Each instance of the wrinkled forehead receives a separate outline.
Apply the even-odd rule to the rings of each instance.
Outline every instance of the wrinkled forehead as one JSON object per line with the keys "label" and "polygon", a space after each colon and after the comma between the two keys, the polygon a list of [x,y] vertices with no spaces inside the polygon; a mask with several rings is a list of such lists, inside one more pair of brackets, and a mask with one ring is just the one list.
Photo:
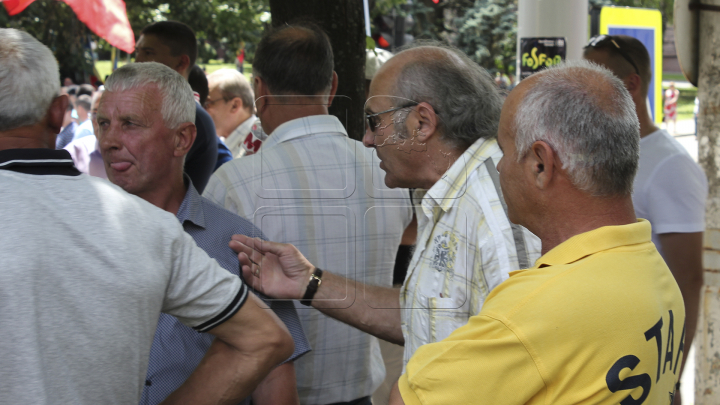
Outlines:
{"label": "wrinkled forehead", "polygon": [[161,109],[162,97],[156,85],[145,85],[141,86],[117,91],[104,90],[100,100],[99,111],[106,115],[114,113],[150,116],[154,114],[161,114]]}

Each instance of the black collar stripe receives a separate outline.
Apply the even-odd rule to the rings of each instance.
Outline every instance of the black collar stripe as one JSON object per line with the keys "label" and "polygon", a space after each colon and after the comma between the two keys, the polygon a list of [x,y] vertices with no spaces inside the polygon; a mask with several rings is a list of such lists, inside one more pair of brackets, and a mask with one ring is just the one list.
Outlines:
{"label": "black collar stripe", "polygon": [[8,149],[6,150],[0,150],[0,170],[5,170],[34,175],[58,175],[77,176],[81,174],[74,165],[73,161],[69,152],[65,150],[39,149]]}
{"label": "black collar stripe", "polygon": [[6,166],[19,165],[27,165],[42,166],[55,163],[58,164],[71,165],[75,164],[72,159],[64,160],[66,159],[38,159],[36,160],[12,160],[0,163],[0,167]]}

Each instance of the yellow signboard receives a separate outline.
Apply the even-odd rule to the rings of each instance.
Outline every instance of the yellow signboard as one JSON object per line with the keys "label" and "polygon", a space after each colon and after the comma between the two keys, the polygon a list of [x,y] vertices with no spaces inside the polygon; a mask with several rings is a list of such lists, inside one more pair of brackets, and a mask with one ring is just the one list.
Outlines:
{"label": "yellow signboard", "polygon": [[652,78],[648,93],[648,101],[650,105],[650,111],[656,123],[661,123],[663,114],[662,81],[662,17],[659,10],[623,7],[603,7],[600,14],[600,20],[599,33],[611,35],[628,35],[641,41],[647,49],[650,56],[652,71]]}

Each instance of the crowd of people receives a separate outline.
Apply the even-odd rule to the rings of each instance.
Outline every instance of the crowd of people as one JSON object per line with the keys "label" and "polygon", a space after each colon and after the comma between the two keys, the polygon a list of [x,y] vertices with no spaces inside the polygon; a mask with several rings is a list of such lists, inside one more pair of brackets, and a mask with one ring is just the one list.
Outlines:
{"label": "crowd of people", "polygon": [[[206,76],[196,65],[197,41],[191,28],[177,21],[162,21],[143,28],[137,42],[135,62],[115,70],[101,87],[60,85],[57,62],[49,49],[23,31],[0,28],[0,211],[7,222],[0,236],[0,325],[5,333],[0,340],[0,403],[34,403],[331,405],[410,404],[679,404],[678,382],[695,329],[702,276],[702,241],[707,181],[701,169],[671,136],[651,121],[646,102],[651,73],[648,52],[638,40],[620,35],[591,39],[582,61],[564,62],[521,81],[505,96],[495,79],[459,50],[436,43],[416,43],[393,55],[377,55],[367,66],[366,134],[361,142],[350,139],[340,119],[328,113],[339,83],[329,38],[318,25],[306,22],[281,26],[266,33],[256,48],[250,81],[238,70],[223,69]],[[376,398],[390,360],[380,344],[401,347],[399,375],[387,373],[392,392]]]}

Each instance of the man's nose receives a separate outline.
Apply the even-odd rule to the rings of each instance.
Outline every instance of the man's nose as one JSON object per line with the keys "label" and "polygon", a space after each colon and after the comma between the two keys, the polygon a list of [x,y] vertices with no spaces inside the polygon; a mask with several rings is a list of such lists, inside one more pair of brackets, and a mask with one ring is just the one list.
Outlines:
{"label": "man's nose", "polygon": [[368,126],[366,122],[366,128],[362,141],[365,147],[370,148],[374,148],[375,146],[375,135],[372,130],[371,131],[369,124]]}
{"label": "man's nose", "polygon": [[105,128],[100,128],[97,134],[97,138],[100,149],[102,151],[106,150],[119,149],[121,148],[119,133],[119,130],[110,125]]}

